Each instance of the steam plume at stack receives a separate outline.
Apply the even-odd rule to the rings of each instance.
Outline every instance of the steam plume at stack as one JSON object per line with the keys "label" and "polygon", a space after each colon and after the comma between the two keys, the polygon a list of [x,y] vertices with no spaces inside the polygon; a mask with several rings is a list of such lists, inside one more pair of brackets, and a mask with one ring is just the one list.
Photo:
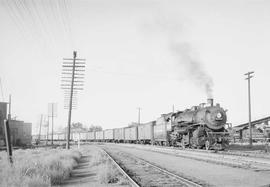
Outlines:
{"label": "steam plume at stack", "polygon": [[207,98],[213,98],[213,82],[211,77],[204,71],[200,62],[195,56],[193,52],[192,48],[190,44],[185,42],[170,42],[170,49],[174,55],[178,58],[180,64],[185,68],[188,78],[192,81],[199,87],[203,89],[207,95]]}
{"label": "steam plume at stack", "polygon": [[182,22],[173,16],[167,17],[170,15],[163,16],[159,13],[150,23],[146,23],[142,26],[147,29],[148,32],[159,34],[158,36],[161,38],[165,37],[168,44],[169,50],[176,58],[179,64],[184,71],[188,79],[195,83],[195,85],[202,89],[206,94],[208,98],[213,98],[213,81],[211,77],[204,69],[200,61],[195,53],[195,51],[190,42],[187,41],[187,39],[183,40],[184,30],[184,25],[178,23]]}

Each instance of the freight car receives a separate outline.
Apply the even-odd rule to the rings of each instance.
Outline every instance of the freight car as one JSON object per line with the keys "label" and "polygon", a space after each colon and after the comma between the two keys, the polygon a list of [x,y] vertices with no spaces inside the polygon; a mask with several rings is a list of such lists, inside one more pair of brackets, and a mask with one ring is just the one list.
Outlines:
{"label": "freight car", "polygon": [[116,128],[118,129],[114,129],[114,142],[117,143],[123,143],[124,141],[125,136],[124,135],[124,131],[125,133],[124,128]]}
{"label": "freight car", "polygon": [[87,138],[86,136],[87,141],[91,141],[89,142],[95,141],[96,138],[95,133],[96,132],[87,132]]}
{"label": "freight car", "polygon": [[[213,105],[213,99],[208,99],[208,103],[199,105],[183,111],[173,112],[167,114],[163,114],[157,119],[148,123],[140,124],[134,124],[127,127],[94,132],[76,132],[78,133],[83,133],[79,135],[81,141],[96,141],[101,142],[132,143],[153,144],[169,146],[177,146],[198,148],[215,149],[224,149],[228,144],[229,134],[225,129],[226,120],[227,120],[226,112],[219,104]],[[61,140],[60,135],[58,135],[58,139]],[[70,137],[76,136],[75,134]]]}
{"label": "freight car", "polygon": [[129,143],[137,143],[138,139],[138,127],[136,126],[130,126],[132,127],[128,127],[124,128],[124,142]]}
{"label": "freight car", "polygon": [[144,144],[152,144],[154,141],[154,127],[156,122],[155,121],[151,121],[151,122],[139,125],[138,126],[138,139],[139,143]]}
{"label": "freight car", "polygon": [[153,131],[154,129],[153,135],[154,133],[154,144],[161,145],[170,145],[170,136],[169,138],[171,131],[171,118],[173,113],[168,113],[170,114],[162,114],[156,121],[156,126],[155,124]]}
{"label": "freight car", "polygon": [[112,129],[106,129],[108,130],[104,130],[104,140],[107,142],[114,142],[114,130]]}
{"label": "freight car", "polygon": [[95,140],[101,142],[104,140],[104,131],[96,131],[95,134]]}

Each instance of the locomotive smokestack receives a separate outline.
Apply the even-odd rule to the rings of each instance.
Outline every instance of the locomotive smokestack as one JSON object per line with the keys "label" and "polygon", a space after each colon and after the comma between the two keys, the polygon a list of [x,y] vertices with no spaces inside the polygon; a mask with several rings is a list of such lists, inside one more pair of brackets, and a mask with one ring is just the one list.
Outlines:
{"label": "locomotive smokestack", "polygon": [[207,101],[207,103],[210,105],[208,106],[213,106],[213,99],[212,98],[208,98]]}

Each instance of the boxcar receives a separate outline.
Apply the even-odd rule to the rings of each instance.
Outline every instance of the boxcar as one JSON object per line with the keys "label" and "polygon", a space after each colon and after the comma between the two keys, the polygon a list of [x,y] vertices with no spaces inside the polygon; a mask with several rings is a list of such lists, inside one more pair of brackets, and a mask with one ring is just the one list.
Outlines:
{"label": "boxcar", "polygon": [[70,132],[70,141],[74,141],[74,134],[73,136],[74,132]]}
{"label": "boxcar", "polygon": [[78,141],[80,138],[80,133],[78,132],[74,132],[73,134],[72,132],[72,137],[73,141]]}
{"label": "boxcar", "polygon": [[104,139],[104,131],[96,131],[95,134],[96,140],[99,141],[103,141]]}
{"label": "boxcar", "polygon": [[59,133],[58,135],[58,139],[61,141],[65,140],[66,138],[65,137],[65,133]]}
{"label": "boxcar", "polygon": [[58,141],[59,140],[59,136],[58,133],[54,133],[53,135],[53,139],[54,141]]}
{"label": "boxcar", "polygon": [[[52,138],[52,134],[48,134],[48,140],[51,140]],[[47,137],[45,134],[43,138],[45,139],[43,139],[44,141]],[[41,137],[41,139],[42,139],[42,138]]]}
{"label": "boxcar", "polygon": [[87,133],[89,132],[81,132],[80,135],[80,140],[82,141],[86,141],[87,139]]}
{"label": "boxcar", "polygon": [[107,142],[113,142],[114,138],[114,133],[113,129],[106,129],[108,130],[104,130],[104,140]]}
{"label": "boxcar", "polygon": [[95,136],[95,132],[88,132],[87,135],[87,140],[90,141],[94,141],[96,139]]}
{"label": "boxcar", "polygon": [[155,121],[153,121],[143,124],[139,125],[138,128],[138,141],[141,143],[145,144],[149,144],[153,143],[154,139],[154,129]]}
{"label": "boxcar", "polygon": [[161,117],[156,120],[156,124],[154,126],[154,142],[155,144],[164,145],[168,145],[169,143],[169,135],[168,135],[171,130],[171,125],[170,116],[166,115],[162,115]]}
{"label": "boxcar", "polygon": [[114,140],[116,143],[120,143],[124,142],[124,137],[125,139],[124,135],[124,131],[125,133],[124,128],[116,128],[118,129],[114,129]]}
{"label": "boxcar", "polygon": [[132,127],[127,127],[124,129],[125,141],[125,142],[136,143],[138,139],[138,127],[136,126]]}

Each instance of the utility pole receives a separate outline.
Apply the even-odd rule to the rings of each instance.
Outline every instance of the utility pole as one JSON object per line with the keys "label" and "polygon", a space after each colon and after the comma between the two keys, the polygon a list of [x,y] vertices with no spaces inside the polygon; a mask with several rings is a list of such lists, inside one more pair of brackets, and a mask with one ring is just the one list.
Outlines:
{"label": "utility pole", "polygon": [[140,107],[136,108],[138,109],[138,125],[140,125],[140,114],[141,108]]}
{"label": "utility pole", "polygon": [[53,142],[54,128],[54,117],[56,117],[56,112],[57,108],[56,105],[57,107],[56,103],[49,103],[48,106],[48,121],[50,116],[52,120],[52,130],[51,134],[52,134],[51,139],[51,143],[53,146]]}
{"label": "utility pole", "polygon": [[173,114],[174,112],[175,108],[174,110],[174,105],[172,105],[172,110]]}
{"label": "utility pole", "polygon": [[53,145],[53,134],[54,122],[53,124],[54,120],[53,122],[54,115],[54,111],[53,108],[54,108],[52,103],[52,134],[51,141],[51,145]]}
{"label": "utility pole", "polygon": [[43,114],[41,114],[40,122],[39,133],[39,140],[40,142],[41,134],[41,130],[43,117]]}
{"label": "utility pole", "polygon": [[46,146],[48,144],[49,138],[49,116],[48,114],[47,121],[47,133],[46,137],[47,135],[46,142]]}
{"label": "utility pole", "polygon": [[10,122],[11,118],[11,93],[9,96],[9,110],[8,119]]}
{"label": "utility pole", "polygon": [[249,145],[252,146],[252,133],[251,118],[251,104],[250,89],[250,80],[253,76],[251,75],[255,72],[249,72],[243,75],[247,75],[246,81],[247,79],[248,81],[248,98],[249,114],[249,128],[250,134],[249,141]]}
{"label": "utility pole", "polygon": [[77,52],[73,50],[73,58],[66,58],[62,59],[64,60],[62,67],[63,67],[63,72],[61,73],[65,76],[62,79],[63,84],[61,84],[62,89],[66,90],[65,96],[69,105],[65,104],[65,109],[68,109],[68,117],[67,134],[67,138],[66,149],[70,149],[70,134],[72,109],[76,107],[73,98],[76,93],[77,90],[83,90],[82,85],[83,87],[83,77],[85,75],[79,72],[84,72],[85,64],[85,59],[78,59],[77,56]]}
{"label": "utility pole", "polygon": [[11,95],[9,95],[9,106],[8,121],[7,119],[4,123],[5,130],[6,144],[7,150],[9,161],[12,165],[13,162],[12,155],[12,147],[10,137],[10,130],[9,125],[11,121]]}

